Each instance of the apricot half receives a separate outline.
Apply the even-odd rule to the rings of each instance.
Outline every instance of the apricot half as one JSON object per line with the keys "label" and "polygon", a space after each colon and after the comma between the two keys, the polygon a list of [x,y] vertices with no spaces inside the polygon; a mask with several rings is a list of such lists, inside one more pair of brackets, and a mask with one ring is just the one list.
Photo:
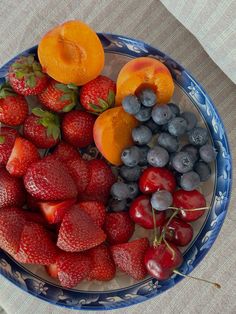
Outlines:
{"label": "apricot half", "polygon": [[77,85],[82,85],[95,78],[100,74],[104,66],[104,50],[100,41],[97,35],[89,26],[78,20],[72,20],[56,27],[44,35],[38,46],[38,57],[43,69],[49,76],[62,83],[66,84],[73,83]]}
{"label": "apricot half", "polygon": [[114,165],[118,165],[122,164],[121,158],[121,154],[124,149],[132,145],[133,145],[132,134],[132,129],[138,125],[138,121],[132,116],[125,112],[122,107],[117,107],[105,111],[97,118],[94,125],[93,134],[95,143],[98,149],[101,153],[108,161]]}
{"label": "apricot half", "polygon": [[116,105],[121,105],[122,99],[126,96],[130,94],[134,94],[138,92],[142,87],[150,87],[156,92],[157,98],[157,102],[160,104],[168,103],[173,95],[174,89],[174,83],[170,72],[166,66],[163,63],[156,59],[148,57],[141,57],[133,59],[124,65],[119,74],[117,80],[117,84]]}

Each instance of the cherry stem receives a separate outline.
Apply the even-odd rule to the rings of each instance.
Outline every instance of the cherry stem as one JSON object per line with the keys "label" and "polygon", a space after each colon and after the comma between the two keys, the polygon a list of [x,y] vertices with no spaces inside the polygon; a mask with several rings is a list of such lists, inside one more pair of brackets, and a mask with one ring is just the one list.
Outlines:
{"label": "cherry stem", "polygon": [[176,208],[176,209],[169,218],[165,226],[165,228],[168,227],[168,226],[172,220],[178,213],[180,209]]}
{"label": "cherry stem", "polygon": [[203,207],[191,209],[187,209],[174,207],[168,207],[168,209],[176,210],[180,211],[178,210],[182,210],[186,212],[191,212],[203,210],[209,209],[209,207]]}
{"label": "cherry stem", "polygon": [[156,218],[155,211],[153,207],[152,208],[152,212],[154,227],[154,235],[153,246],[156,247],[160,242],[158,240],[157,233]]}
{"label": "cherry stem", "polygon": [[171,251],[172,255],[172,260],[173,260],[175,256],[175,252],[169,244],[165,239],[164,237],[163,240],[168,249]]}
{"label": "cherry stem", "polygon": [[210,281],[200,278],[195,277],[188,275],[186,275],[182,273],[177,270],[172,271],[174,272],[174,273],[186,278],[189,278],[204,282],[208,283],[219,289],[221,288],[221,285],[217,283]]}

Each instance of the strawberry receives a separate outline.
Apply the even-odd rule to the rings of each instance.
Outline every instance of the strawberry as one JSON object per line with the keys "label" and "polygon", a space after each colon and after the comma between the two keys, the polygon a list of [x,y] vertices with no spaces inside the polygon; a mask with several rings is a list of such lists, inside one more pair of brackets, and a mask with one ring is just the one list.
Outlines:
{"label": "strawberry", "polygon": [[105,203],[107,202],[109,197],[110,193],[111,186],[115,183],[115,177],[110,167],[102,160],[93,159],[88,162],[90,177],[89,183],[85,191],[82,195],[79,196],[81,200],[94,200],[101,201]]}
{"label": "strawberry", "polygon": [[42,225],[32,222],[27,222],[24,227],[23,231],[21,235],[20,243],[20,247],[18,253],[14,256],[16,260],[23,263],[38,264],[47,265],[55,263],[58,252],[57,248],[52,239],[51,233],[45,229]]}
{"label": "strawberry", "polygon": [[69,144],[65,142],[61,141],[56,147],[53,152],[53,154],[57,159],[58,157],[61,161],[65,162],[74,160],[80,157],[80,153],[72,146]]}
{"label": "strawberry", "polygon": [[87,277],[90,271],[91,267],[91,261],[88,255],[84,253],[78,253],[62,252],[57,258],[55,266],[51,266],[50,270],[53,274],[55,277],[56,273],[61,285],[64,287],[71,288],[76,286],[80,282]]}
{"label": "strawberry", "polygon": [[15,254],[18,250],[19,248],[21,235],[24,228],[25,223],[26,223],[23,211],[17,208],[3,208],[5,209],[0,209],[0,248],[4,249],[6,251],[10,254]]}
{"label": "strawberry", "polygon": [[35,60],[33,54],[28,56],[22,56],[15,61],[9,68],[8,78],[9,82],[12,87],[18,94],[25,95],[36,95],[42,92],[46,87],[48,83],[48,79],[47,75],[42,72],[42,68],[39,62]]}
{"label": "strawberry", "polygon": [[65,251],[76,252],[83,251],[98,245],[105,241],[106,237],[105,232],[96,225],[94,223],[90,216],[85,212],[80,209],[78,204],[76,204],[66,213],[61,224],[58,237],[57,246],[61,249]]}
{"label": "strawberry", "polygon": [[147,271],[144,262],[144,258],[145,252],[149,246],[149,242],[147,238],[141,238],[128,243],[119,244],[112,246],[111,249],[112,255],[115,263],[118,268],[126,273],[136,280],[140,280],[144,279],[147,274]]}
{"label": "strawberry", "polygon": [[76,199],[74,197],[73,199],[63,200],[65,201],[47,202],[40,202],[39,204],[41,211],[46,219],[48,223],[52,224],[61,222],[65,214],[71,207],[73,205],[76,203]]}
{"label": "strawberry", "polygon": [[60,136],[60,124],[59,117],[55,114],[43,110],[39,108],[34,108],[32,111],[33,114],[29,115],[26,119],[24,123],[24,128],[23,130],[25,138],[26,138],[39,148],[43,148],[45,149],[50,148],[54,146],[59,142]]}
{"label": "strawberry", "polygon": [[6,168],[11,175],[16,176],[23,176],[26,172],[29,166],[40,159],[40,156],[38,151],[34,144],[33,144],[29,141],[21,137],[18,137],[15,141],[12,151],[7,163]]}
{"label": "strawberry", "polygon": [[89,250],[87,252],[92,262],[92,267],[88,275],[88,280],[93,280],[108,281],[114,278],[116,272],[116,268],[109,249],[105,244],[102,244]]}
{"label": "strawberry", "polygon": [[32,197],[28,192],[26,196],[27,210],[33,211],[37,211],[39,208],[39,201],[33,197]]}
{"label": "strawberry", "polygon": [[20,136],[19,135],[18,131],[12,128],[6,127],[1,127],[0,130],[0,165],[6,165],[12,150],[16,137]]}
{"label": "strawberry", "polygon": [[93,127],[95,122],[95,118],[94,115],[90,114],[90,113],[79,110],[74,110],[65,115],[62,122],[62,134],[65,141],[76,147],[82,148],[88,146],[88,145],[93,143]]}
{"label": "strawberry", "polygon": [[21,179],[13,177],[4,169],[0,167],[0,208],[7,207],[16,206],[20,206],[20,207],[24,204],[25,200],[25,192],[23,184],[21,180]]}
{"label": "strawberry", "polygon": [[23,213],[26,220],[26,221],[30,222],[34,222],[45,226],[47,225],[47,221],[41,213],[37,212],[33,212],[25,210],[24,209]]}
{"label": "strawberry", "polygon": [[58,269],[56,264],[49,264],[51,265],[46,265],[45,268],[49,275],[53,278],[58,278]]}
{"label": "strawberry", "polygon": [[21,125],[24,121],[28,113],[28,105],[24,97],[20,95],[17,95],[7,83],[2,83],[4,84],[0,84],[0,122],[10,126],[16,126]]}
{"label": "strawberry", "polygon": [[134,233],[135,225],[134,223],[127,212],[117,212],[115,213],[107,213],[104,226],[104,231],[105,231],[107,235],[107,239],[109,243],[114,244],[124,243],[128,241]]}
{"label": "strawberry", "polygon": [[66,167],[63,163],[58,160],[54,160],[47,157],[33,164],[28,168],[26,173],[24,177],[24,183],[27,191],[35,198],[42,201],[58,201],[77,197],[77,191],[76,186],[72,178],[69,174]]}
{"label": "strawberry", "polygon": [[105,221],[106,213],[106,209],[103,203],[98,201],[84,201],[78,203],[80,209],[84,211],[91,217],[93,221],[98,227],[102,227]]}
{"label": "strawberry", "polygon": [[77,103],[77,99],[78,87],[73,84],[70,84],[66,85],[58,82],[50,78],[50,82],[46,88],[38,97],[41,103],[47,108],[53,111],[58,112],[68,112],[74,108],[72,107],[75,107]]}
{"label": "strawberry", "polygon": [[80,157],[79,158],[77,157],[76,159],[69,161],[68,160],[66,164],[68,168],[68,170],[69,172],[77,186],[78,194],[80,194],[84,192],[88,185],[90,176],[89,173],[88,162]]}
{"label": "strawberry", "polygon": [[115,99],[116,85],[114,81],[113,82],[110,78],[101,75],[82,86],[82,87],[80,91],[80,102],[85,109],[89,111],[97,113],[101,113],[110,107],[114,106]]}

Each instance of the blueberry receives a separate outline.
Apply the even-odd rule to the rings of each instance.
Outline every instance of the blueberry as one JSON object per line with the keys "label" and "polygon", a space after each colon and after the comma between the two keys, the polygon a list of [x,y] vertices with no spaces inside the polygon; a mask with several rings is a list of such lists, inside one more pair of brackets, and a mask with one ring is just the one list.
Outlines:
{"label": "blueberry", "polygon": [[137,197],[139,193],[139,191],[138,184],[134,182],[129,184],[128,183],[129,194],[128,198],[133,199]]}
{"label": "blueberry", "polygon": [[187,128],[187,123],[185,119],[181,117],[176,117],[172,119],[168,122],[168,130],[171,135],[176,136],[180,136],[184,134],[186,132]]}
{"label": "blueberry", "polygon": [[167,123],[172,117],[172,112],[169,106],[165,105],[155,105],[152,110],[152,119],[159,125],[163,125]]}
{"label": "blueberry", "polygon": [[203,182],[207,181],[210,178],[211,174],[211,170],[210,166],[206,163],[202,161],[197,162],[194,166],[194,169],[198,174],[200,178],[200,181]]}
{"label": "blueberry", "polygon": [[168,103],[167,106],[171,109],[173,117],[179,116],[180,114],[180,110],[179,106],[173,103]]}
{"label": "blueberry", "polygon": [[191,171],[193,167],[194,163],[193,158],[188,152],[179,152],[173,157],[172,164],[173,168],[177,171],[181,173],[185,173]]}
{"label": "blueberry", "polygon": [[110,209],[115,212],[125,211],[128,210],[127,204],[127,200],[126,199],[122,200],[119,200],[113,199],[109,205]]}
{"label": "blueberry", "polygon": [[197,173],[193,171],[189,171],[189,172],[183,174],[180,179],[180,184],[181,188],[187,191],[191,191],[197,188],[200,184],[200,177]]}
{"label": "blueberry", "polygon": [[137,181],[139,179],[141,172],[141,168],[138,166],[132,167],[122,166],[120,169],[120,174],[125,180],[130,181]]}
{"label": "blueberry", "polygon": [[213,161],[214,159],[215,161],[216,156],[216,152],[213,146],[209,144],[206,144],[201,147],[200,147],[199,151],[200,157],[204,162],[209,163]]}
{"label": "blueberry", "polygon": [[185,111],[187,112],[183,112],[181,115],[181,117],[185,119],[187,123],[187,131],[189,131],[195,127],[197,123],[197,119],[194,113],[192,112],[191,112]]}
{"label": "blueberry", "polygon": [[157,140],[159,145],[163,147],[169,152],[176,152],[178,150],[179,146],[179,144],[178,139],[171,135],[167,133],[164,132],[160,134]]}
{"label": "blueberry", "polygon": [[139,165],[142,166],[146,166],[148,164],[147,159],[147,155],[150,148],[150,147],[146,145],[144,146],[139,147],[140,157]]}
{"label": "blueberry", "polygon": [[192,155],[194,162],[194,163],[199,159],[199,155],[197,147],[190,144],[188,144],[184,146],[181,149],[181,151],[187,152]]}
{"label": "blueberry", "polygon": [[114,199],[121,200],[127,199],[129,196],[129,190],[128,185],[122,182],[117,182],[113,184],[111,188],[111,194]]}
{"label": "blueberry", "polygon": [[151,198],[151,204],[154,209],[161,211],[168,209],[172,204],[173,200],[172,196],[170,192],[165,190],[161,190],[154,193]]}
{"label": "blueberry", "polygon": [[137,166],[140,160],[140,152],[138,147],[136,146],[132,146],[126,149],[122,152],[121,158],[123,162],[126,166],[131,167]]}
{"label": "blueberry", "polygon": [[146,107],[152,107],[156,104],[157,100],[155,92],[150,88],[144,88],[146,89],[142,89],[137,95],[143,106],[144,105]]}
{"label": "blueberry", "polygon": [[195,146],[201,146],[205,144],[208,140],[208,133],[206,129],[201,127],[196,127],[191,130],[190,130],[188,134],[188,138],[190,143],[191,144]]}
{"label": "blueberry", "polygon": [[132,137],[134,142],[139,145],[144,145],[149,143],[152,137],[152,133],[150,129],[147,126],[141,125],[132,130]]}
{"label": "blueberry", "polygon": [[165,132],[168,133],[169,132],[168,129],[168,123],[165,124],[161,126],[160,127],[161,132]]}
{"label": "blueberry", "polygon": [[166,149],[160,146],[157,146],[149,150],[148,155],[147,153],[147,158],[148,162],[151,166],[158,167],[163,167],[168,163],[169,159],[169,155]]}
{"label": "blueberry", "polygon": [[138,99],[135,95],[128,95],[122,100],[122,104],[124,111],[125,111],[130,114],[134,115],[138,113],[140,111],[141,105],[141,104]]}
{"label": "blueberry", "polygon": [[137,114],[135,114],[135,118],[139,121],[143,122],[148,121],[151,117],[152,108],[148,108],[143,106],[141,106],[141,108]]}
{"label": "blueberry", "polygon": [[144,123],[144,125],[148,127],[152,132],[154,134],[158,133],[159,129],[160,131],[160,126],[155,123],[151,117],[147,122]]}

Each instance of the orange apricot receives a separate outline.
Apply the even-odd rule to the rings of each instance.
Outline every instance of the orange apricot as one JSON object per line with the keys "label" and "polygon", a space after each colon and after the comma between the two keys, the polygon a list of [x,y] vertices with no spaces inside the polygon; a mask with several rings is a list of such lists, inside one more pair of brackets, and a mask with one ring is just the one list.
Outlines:
{"label": "orange apricot", "polygon": [[101,153],[108,161],[114,165],[118,165],[122,164],[121,158],[121,154],[124,149],[132,145],[133,145],[132,134],[132,129],[138,125],[138,121],[132,116],[125,112],[122,107],[117,107],[105,111],[97,118],[95,122],[93,131],[94,141],[98,149]]}
{"label": "orange apricot", "polygon": [[158,104],[168,103],[173,95],[174,89],[174,83],[170,72],[166,66],[163,63],[156,59],[148,57],[141,57],[133,59],[124,65],[119,74],[117,80],[117,85],[116,104],[117,106],[121,105],[122,99],[126,96],[130,94],[134,94],[138,91],[143,87],[149,86],[156,92]]}
{"label": "orange apricot", "polygon": [[104,50],[100,41],[96,33],[86,24],[78,20],[72,20],[56,27],[49,31],[41,40],[38,47],[38,57],[43,69],[49,76],[62,83],[66,84],[73,83],[77,85],[82,85],[95,78],[100,74],[104,66]]}

